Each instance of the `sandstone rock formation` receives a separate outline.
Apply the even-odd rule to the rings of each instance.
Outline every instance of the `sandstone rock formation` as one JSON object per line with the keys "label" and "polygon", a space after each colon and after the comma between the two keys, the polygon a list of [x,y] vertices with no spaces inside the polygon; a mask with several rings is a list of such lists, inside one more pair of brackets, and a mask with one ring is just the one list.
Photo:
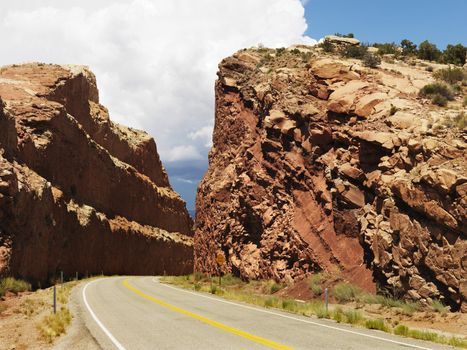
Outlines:
{"label": "sandstone rock formation", "polygon": [[349,280],[367,289],[375,289],[375,283],[395,296],[427,302],[438,298],[456,310],[467,311],[467,214],[466,210],[467,190],[466,131],[444,127],[444,120],[450,117],[449,111],[433,106],[417,96],[419,88],[433,79],[425,69],[397,63],[383,63],[380,69],[363,68],[357,60],[343,60],[333,56],[326,56],[317,49],[299,50],[248,49],[240,51],[220,63],[216,91],[216,111],[213,144],[209,157],[209,169],[198,189],[195,240],[195,268],[202,272],[217,273],[216,254],[224,253],[228,263],[220,268],[246,279],[269,278],[285,281],[298,280],[314,270],[339,271]]}
{"label": "sandstone rock formation", "polygon": [[329,36],[325,36],[324,41],[328,43],[329,44],[331,44],[334,49],[339,51],[344,49],[350,46],[355,46],[360,44],[359,40],[355,38],[344,37],[335,35],[327,35]]}
{"label": "sandstone rock formation", "polygon": [[192,224],[184,203],[172,189],[158,156],[154,139],[145,133],[111,122],[106,108],[99,104],[98,92],[94,75],[86,67],[36,64],[26,64],[0,67],[0,275],[12,274],[41,283],[62,270],[68,276],[89,273],[124,274],[185,273],[192,271],[193,255]]}

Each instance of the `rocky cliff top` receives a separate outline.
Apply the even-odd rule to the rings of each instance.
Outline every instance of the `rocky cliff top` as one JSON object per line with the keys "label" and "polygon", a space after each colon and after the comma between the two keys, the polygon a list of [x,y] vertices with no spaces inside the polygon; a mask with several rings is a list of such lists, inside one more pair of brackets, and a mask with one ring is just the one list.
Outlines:
{"label": "rocky cliff top", "polygon": [[[41,110],[38,106],[49,104],[51,108],[60,109],[59,105],[53,105],[52,102],[57,102],[68,111],[93,139],[102,146],[110,151],[111,155],[135,167],[160,187],[170,187],[167,175],[158,157],[154,139],[145,132],[124,126],[110,121],[107,109],[99,103],[99,96],[95,76],[86,66],[72,65],[54,65],[38,63],[4,66],[0,68],[0,97],[6,102],[6,107],[17,108],[21,106],[30,105],[37,110]],[[143,159],[131,157],[139,149],[142,153]],[[146,152],[157,157],[144,158]]]}
{"label": "rocky cliff top", "polygon": [[[312,271],[338,269],[349,280],[371,290],[375,283],[397,296],[421,300],[441,298],[455,309],[467,307],[463,302],[467,294],[466,194],[467,178],[467,131],[455,123],[466,111],[462,103],[462,91],[445,107],[439,107],[419,96],[419,89],[434,81],[433,74],[426,70],[427,62],[415,61],[408,63],[392,59],[377,68],[367,68],[359,61],[326,54],[318,47],[297,46],[287,49],[243,49],[220,63],[216,89],[216,118],[212,150],[209,157],[209,169],[198,190],[195,242],[195,263],[198,269],[209,271],[216,269],[214,260],[206,259],[210,252],[223,252],[227,258],[226,270],[246,278],[300,279]],[[444,66],[433,65],[435,70]]]}

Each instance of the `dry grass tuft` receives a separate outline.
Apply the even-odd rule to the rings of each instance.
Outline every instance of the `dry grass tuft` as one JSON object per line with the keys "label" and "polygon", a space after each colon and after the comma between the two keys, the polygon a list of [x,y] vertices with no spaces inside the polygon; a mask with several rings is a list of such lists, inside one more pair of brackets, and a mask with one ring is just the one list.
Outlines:
{"label": "dry grass tuft", "polygon": [[16,294],[20,292],[29,291],[31,290],[31,286],[28,282],[11,277],[8,277],[0,279],[0,297],[4,295],[7,292],[15,293]]}
{"label": "dry grass tuft", "polygon": [[38,329],[41,335],[46,341],[50,343],[57,337],[66,332],[66,328],[71,322],[71,315],[70,311],[66,308],[63,307],[55,314],[46,315],[38,325]]}

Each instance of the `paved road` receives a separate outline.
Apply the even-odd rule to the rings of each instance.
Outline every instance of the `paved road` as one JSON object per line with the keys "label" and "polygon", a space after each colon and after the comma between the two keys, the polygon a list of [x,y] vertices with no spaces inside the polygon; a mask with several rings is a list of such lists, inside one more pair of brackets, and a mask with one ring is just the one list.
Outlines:
{"label": "paved road", "polygon": [[450,347],[393,336],[380,332],[340,325],[328,320],[319,320],[227,301],[223,299],[202,293],[196,293],[160,283],[153,277],[113,277],[93,281],[83,286],[75,296],[79,297],[78,304],[83,310],[84,323],[99,345],[104,349],[207,349],[357,349],[361,350],[390,349],[453,349]]}

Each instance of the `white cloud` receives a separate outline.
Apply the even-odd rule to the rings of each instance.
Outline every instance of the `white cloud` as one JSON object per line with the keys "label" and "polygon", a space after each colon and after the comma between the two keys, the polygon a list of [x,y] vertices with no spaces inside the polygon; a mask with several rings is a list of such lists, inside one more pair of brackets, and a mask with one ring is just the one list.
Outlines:
{"label": "white cloud", "polygon": [[164,162],[175,162],[181,160],[206,158],[214,116],[214,81],[216,77],[217,66],[221,59],[242,48],[261,44],[274,47],[286,46],[297,43],[312,43],[313,39],[304,35],[307,25],[304,16],[304,8],[300,0],[98,0],[23,0],[21,1],[0,1],[0,30],[2,34],[0,65],[30,61],[41,61],[49,63],[71,63],[88,65],[96,73],[102,103],[108,107],[112,118],[119,122],[145,130],[155,137],[161,157]]}
{"label": "white cloud", "polygon": [[197,148],[192,145],[179,145],[169,150],[167,156],[166,156],[168,161],[171,162],[179,162],[194,161],[199,160],[203,158]]}
{"label": "white cloud", "polygon": [[175,180],[178,181],[182,182],[183,183],[191,184],[191,185],[195,184],[195,181],[188,179],[187,179],[180,177],[175,177]]}
{"label": "white cloud", "polygon": [[200,140],[204,142],[204,146],[207,147],[211,147],[212,145],[212,137],[213,127],[214,126],[210,125],[209,126],[205,126],[193,132],[189,132],[189,137],[193,140]]}

